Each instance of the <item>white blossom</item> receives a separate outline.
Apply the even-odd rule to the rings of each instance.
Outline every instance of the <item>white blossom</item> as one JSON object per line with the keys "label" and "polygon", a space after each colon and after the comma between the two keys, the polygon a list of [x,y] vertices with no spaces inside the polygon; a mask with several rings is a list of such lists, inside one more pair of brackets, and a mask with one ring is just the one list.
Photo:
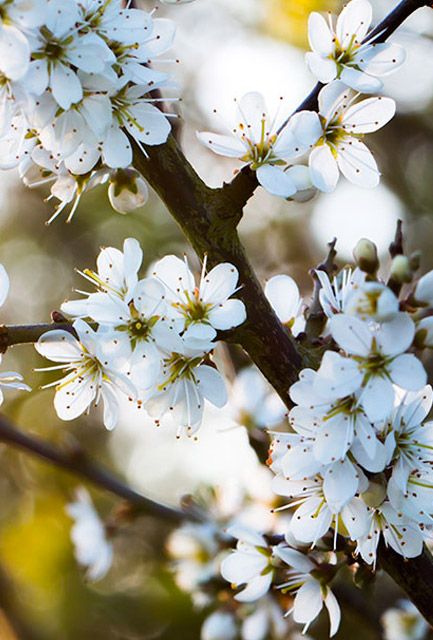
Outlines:
{"label": "white blossom", "polygon": [[265,640],[270,637],[276,640],[282,640],[287,637],[289,627],[286,619],[282,616],[282,612],[280,607],[269,594],[259,600],[255,604],[253,611],[248,615],[246,615],[242,623],[241,630],[241,640]]}
{"label": "white blossom", "polygon": [[380,174],[373,156],[361,139],[366,134],[376,131],[389,122],[395,113],[395,103],[391,98],[373,97],[357,101],[358,94],[354,94],[338,79],[321,89],[318,99],[319,105],[319,114],[308,111],[297,112],[289,121],[288,128],[296,138],[305,137],[314,148],[309,155],[309,164],[312,182],[317,189],[326,192],[332,192],[337,184],[340,172],[351,182],[360,186],[372,188],[378,185]]}
{"label": "white blossom", "polygon": [[107,538],[106,529],[92,503],[89,493],[82,487],[76,491],[76,498],[74,502],[67,505],[66,511],[74,521],[71,531],[71,538],[75,548],[75,554],[77,562],[87,568],[87,577],[92,581],[101,580],[107,573],[112,565],[113,557],[113,550],[111,542]]}
{"label": "white blossom", "polygon": [[409,558],[417,557],[422,553],[424,536],[421,530],[416,523],[402,513],[395,510],[390,503],[385,501],[371,512],[371,523],[368,533],[364,536],[359,538],[357,549],[364,561],[375,566],[376,562],[377,548],[379,541],[382,535],[385,544],[404,557]]}
{"label": "white blossom", "polygon": [[345,304],[345,312],[350,315],[355,315],[364,320],[373,320],[379,322],[389,321],[399,313],[399,302],[396,296],[386,285],[378,282],[364,282],[357,286],[354,286]]}
{"label": "white blossom", "polygon": [[210,327],[206,327],[202,330],[196,331],[195,327],[191,327],[182,337],[179,336],[177,349],[167,348],[161,364],[161,371],[154,386],[146,396],[145,407],[149,414],[158,422],[165,414],[169,413],[177,426],[177,432],[178,438],[184,432],[189,436],[193,436],[197,432],[201,425],[206,400],[215,406],[221,408],[227,403],[227,393],[224,381],[217,369],[211,363],[209,356],[215,345],[212,341],[215,336],[215,331]]}
{"label": "white blossom", "polygon": [[292,568],[287,572],[288,581],[278,586],[283,589],[295,594],[293,608],[286,613],[292,613],[294,621],[304,624],[303,634],[307,632],[308,628],[320,613],[324,605],[328,611],[330,622],[330,638],[336,634],[340,625],[341,613],[338,602],[328,584],[320,579],[317,565],[305,555],[294,549],[280,545],[275,548],[275,553],[283,562]]}
{"label": "white blossom", "polygon": [[[298,189],[303,192],[310,188],[311,182],[305,180],[305,176],[301,177],[298,172],[292,173],[293,169],[287,161],[301,156],[316,140],[314,128],[308,126],[309,116],[305,111],[305,125],[299,136],[287,124],[280,129],[277,118],[270,118],[263,96],[255,91],[244,95],[237,105],[236,119],[231,129],[231,135],[214,134],[209,132],[198,133],[199,140],[216,154],[238,159],[255,170],[259,183],[271,194],[286,198],[292,198],[297,193]],[[312,125],[315,120],[315,114],[310,113]]]}
{"label": "white blossom", "polygon": [[[138,272],[141,266],[143,257],[142,250],[137,240],[133,238],[127,238],[123,244],[123,252],[114,247],[102,248],[97,259],[97,270],[86,269],[79,273],[93,284],[99,292],[109,294],[112,300],[118,299],[127,303],[132,297],[132,293],[138,282]],[[87,299],[69,301],[62,304],[61,309],[64,313],[73,317],[79,316],[88,317],[88,298],[94,294],[87,294]]]}
{"label": "white blossom", "polygon": [[319,299],[323,310],[327,317],[330,318],[337,313],[345,312],[348,299],[356,288],[363,283],[365,279],[365,275],[361,270],[357,269],[353,270],[349,268],[340,271],[338,275],[331,279],[325,271],[321,270],[316,270],[315,272],[321,286],[319,293]]}
{"label": "white blossom", "polygon": [[[63,330],[48,331],[40,337],[35,347],[42,356],[59,364],[43,370],[60,370],[66,373],[64,377],[52,383],[47,384],[44,388],[56,386],[54,405],[59,418],[63,420],[72,420],[90,410],[92,404],[97,405],[102,397],[104,408],[104,424],[107,429],[113,429],[117,424],[119,412],[117,390],[132,398],[136,396],[136,389],[124,374],[117,369],[112,353],[107,354],[102,334],[96,332],[82,320],[78,319],[72,325],[78,339],[68,332]],[[124,354],[118,354],[120,358]]]}
{"label": "white blossom", "polygon": [[269,590],[273,577],[272,553],[264,537],[260,534],[250,529],[239,525],[228,528],[228,533],[238,539],[236,550],[226,557],[221,564],[221,573],[224,579],[230,582],[234,588],[243,585],[247,585],[234,596],[238,602],[251,602],[259,599]]}
{"label": "white blossom", "polygon": [[[170,133],[169,114],[156,107],[162,99],[151,93],[170,84],[170,75],[153,68],[158,58],[170,48],[174,37],[174,25],[170,20],[154,18],[152,14],[141,10],[124,8],[121,1],[75,0],[35,0],[11,2],[4,0],[1,5],[0,49],[3,53],[0,69],[3,79],[0,90],[0,132],[1,168],[17,166],[25,183],[34,186],[52,183],[51,195],[60,201],[52,220],[71,202],[72,208],[68,222],[76,209],[82,193],[107,180],[113,169],[128,169],[132,162],[132,147],[126,131],[147,156],[146,146],[164,143]],[[123,212],[142,203],[148,189],[140,178],[138,200],[132,196],[137,186],[132,184],[129,198],[122,197],[111,188],[110,197]]]}
{"label": "white blossom", "polygon": [[381,617],[385,640],[422,640],[427,636],[428,630],[428,625],[414,605],[408,600],[403,600],[398,602],[398,606],[387,609]]}
{"label": "white blossom", "polygon": [[310,15],[308,25],[308,35],[312,52],[306,53],[306,61],[311,71],[320,82],[328,83],[338,78],[348,86],[360,92],[367,93],[377,92],[381,90],[383,84],[379,78],[395,71],[402,65],[405,59],[405,53],[401,46],[391,43],[369,43],[367,35],[372,19],[372,8],[369,0],[351,0],[343,9],[334,25],[330,14],[327,22],[321,14],[313,11]]}
{"label": "white blossom", "polygon": [[290,276],[284,275],[277,275],[268,280],[265,287],[265,294],[279,319],[284,325],[291,329],[294,336],[298,335],[305,327],[305,320],[302,307],[303,303],[297,284]]}
{"label": "white blossom", "polygon": [[215,611],[207,617],[202,625],[200,639],[203,640],[236,640],[237,636],[237,628],[234,616],[232,613],[224,611]]}
{"label": "white blossom", "polygon": [[426,384],[426,374],[423,366],[413,353],[405,353],[413,341],[415,333],[415,325],[407,313],[399,312],[392,320],[381,324],[375,331],[359,318],[342,314],[334,316],[330,322],[330,328],[333,338],[349,357],[345,357],[329,352],[321,367],[323,387],[328,389],[330,394],[335,393],[337,397],[352,393],[362,385],[362,392],[359,402],[371,421],[383,420],[390,414],[394,401],[394,390],[393,383],[409,391],[417,391]]}
{"label": "white blossom", "polygon": [[196,325],[210,326],[217,330],[227,330],[242,324],[246,318],[245,306],[242,301],[231,297],[239,290],[238,283],[239,275],[236,267],[229,263],[220,263],[207,273],[206,268],[207,261],[205,257],[199,282],[197,286],[194,276],[189,268],[187,259],[181,260],[175,256],[169,255],[156,262],[151,270],[151,274],[164,285],[166,292],[166,299],[170,307],[169,314],[181,329]]}

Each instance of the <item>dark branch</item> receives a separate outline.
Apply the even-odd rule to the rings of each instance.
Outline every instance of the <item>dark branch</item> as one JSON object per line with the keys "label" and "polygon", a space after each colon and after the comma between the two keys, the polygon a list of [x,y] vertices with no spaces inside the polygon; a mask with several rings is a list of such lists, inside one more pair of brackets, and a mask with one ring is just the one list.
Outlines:
{"label": "dark branch", "polygon": [[4,325],[0,326],[0,353],[4,353],[8,347],[18,344],[31,343],[35,343],[46,332],[54,330],[63,330],[75,335],[76,335],[71,323],[69,322],[63,322],[59,323],[45,323],[29,325]]}
{"label": "dark branch", "polygon": [[50,444],[35,436],[24,433],[15,428],[7,418],[0,415],[0,441],[50,462],[58,467],[94,484],[99,487],[106,490],[127,501],[136,513],[146,513],[178,523],[186,519],[198,520],[197,515],[191,511],[173,508],[154,501],[136,492],[125,484],[109,471],[87,458],[83,451],[64,451]]}
{"label": "dark branch", "polygon": [[402,589],[416,606],[425,619],[433,626],[433,603],[432,592],[433,570],[433,557],[426,547],[422,554],[418,557],[407,560],[385,545],[381,543],[379,556],[381,566],[394,580]]}

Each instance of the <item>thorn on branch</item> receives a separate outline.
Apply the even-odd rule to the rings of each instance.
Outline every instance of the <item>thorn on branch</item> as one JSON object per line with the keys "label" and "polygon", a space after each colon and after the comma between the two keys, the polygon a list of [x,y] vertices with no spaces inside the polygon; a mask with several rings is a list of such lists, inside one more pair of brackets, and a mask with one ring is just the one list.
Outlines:
{"label": "thorn on branch", "polygon": [[394,239],[389,246],[389,252],[392,258],[398,255],[404,255],[404,240],[402,228],[403,223],[400,218],[397,222],[396,230],[395,234]]}
{"label": "thorn on branch", "polygon": [[228,218],[232,216],[236,219],[237,217],[236,227],[242,217],[243,209],[253,194],[255,190],[259,185],[255,172],[247,165],[242,168],[236,175],[234,179],[229,183],[225,183],[221,189],[221,193],[226,197],[231,208],[224,217]]}

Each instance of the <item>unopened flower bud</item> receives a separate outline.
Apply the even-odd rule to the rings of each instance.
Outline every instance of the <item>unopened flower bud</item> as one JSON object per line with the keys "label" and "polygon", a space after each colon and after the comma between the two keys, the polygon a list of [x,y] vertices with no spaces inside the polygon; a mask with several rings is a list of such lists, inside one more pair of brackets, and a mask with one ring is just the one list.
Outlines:
{"label": "unopened flower bud", "polygon": [[217,611],[213,613],[205,620],[201,630],[201,640],[234,640],[237,636],[237,631],[235,621],[233,615],[227,612]]}
{"label": "unopened flower bud", "polygon": [[353,252],[354,259],[361,270],[369,274],[373,274],[377,271],[379,264],[377,249],[376,245],[368,239],[362,238],[357,244]]}
{"label": "unopened flower bud", "polygon": [[412,271],[412,272],[416,272],[420,267],[421,257],[421,252],[419,251],[415,251],[409,256],[410,267]]}
{"label": "unopened flower bud", "polygon": [[406,256],[402,255],[398,255],[393,258],[390,271],[390,277],[395,283],[401,284],[411,282],[413,273],[410,262],[410,259]]}
{"label": "unopened flower bud", "polygon": [[427,348],[425,347],[433,348],[433,316],[429,316],[420,320],[417,324],[414,343],[417,348]]}
{"label": "unopened flower bud", "polygon": [[428,273],[421,277],[416,286],[415,293],[415,299],[420,302],[429,305],[433,305],[433,271],[428,272]]}
{"label": "unopened flower bud", "polygon": [[120,213],[125,214],[138,208],[144,205],[148,198],[148,188],[146,183],[142,176],[134,169],[118,169],[110,178],[110,183],[108,191],[108,197],[113,208]]}
{"label": "unopened flower bud", "polygon": [[367,491],[362,494],[362,498],[366,505],[372,508],[376,508],[378,506],[382,504],[386,497],[387,488],[385,477],[380,476],[374,481],[370,481],[368,486]]}
{"label": "unopened flower bud", "polygon": [[373,319],[379,322],[390,321],[399,310],[399,302],[396,296],[389,288],[382,284],[377,282],[367,282],[354,289],[352,293],[347,300],[345,308],[345,312],[351,315],[355,315],[363,319]]}

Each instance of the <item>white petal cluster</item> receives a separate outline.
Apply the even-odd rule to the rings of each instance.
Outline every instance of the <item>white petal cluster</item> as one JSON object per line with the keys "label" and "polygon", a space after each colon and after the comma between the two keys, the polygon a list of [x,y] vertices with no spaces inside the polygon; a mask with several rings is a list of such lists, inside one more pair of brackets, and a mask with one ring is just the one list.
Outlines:
{"label": "white petal cluster", "polygon": [[75,555],[78,563],[87,568],[87,577],[92,581],[100,580],[106,575],[112,565],[113,557],[113,547],[107,536],[105,527],[94,507],[90,496],[86,489],[80,487],[76,492],[76,500],[68,505],[66,509],[68,514],[74,521],[71,531],[71,538],[75,548]]}
{"label": "white petal cluster", "polygon": [[[1,116],[0,139],[0,168],[6,169],[18,166],[21,177],[28,186],[51,184],[51,196],[60,200],[55,216],[71,202],[71,218],[83,192],[110,179],[116,186],[119,193],[125,190],[137,194],[135,176],[129,176],[129,190],[125,175],[116,174],[117,169],[128,169],[132,163],[132,138],[145,153],[145,145],[157,145],[166,141],[171,128],[166,116],[156,105],[158,99],[151,92],[167,85],[170,80],[168,75],[154,68],[157,58],[171,47],[174,35],[174,25],[170,20],[156,18],[142,10],[124,7],[121,0],[1,0],[0,49],[2,53],[0,67],[0,110]],[[115,207],[123,211],[142,204],[147,190],[140,187],[140,198],[119,199],[118,193],[110,195]]]}
{"label": "white petal cluster", "polygon": [[418,320],[414,308],[403,312],[395,293],[384,284],[358,271],[343,270],[332,283],[324,271],[316,273],[321,282],[320,301],[328,320],[325,333],[330,349],[325,351],[318,370],[304,369],[289,393],[295,406],[289,413],[290,433],[274,433],[270,459],[271,469],[275,472],[274,489],[277,494],[288,498],[294,510],[289,526],[290,534],[304,544],[315,544],[330,531],[348,538],[356,545],[356,551],[365,562],[374,566],[380,538],[406,559],[418,556],[429,533],[433,512],[433,491],[432,461],[433,423],[426,421],[432,405],[432,394],[423,365],[414,352]]}
{"label": "white petal cluster", "polygon": [[352,0],[342,10],[334,26],[333,16],[328,15],[328,22],[321,14],[314,12],[310,14],[308,26],[308,35],[312,52],[306,53],[306,60],[309,68],[319,81],[323,83],[328,83],[336,79],[340,79],[349,87],[363,93],[374,93],[381,90],[383,85],[379,78],[397,70],[405,60],[405,52],[399,45],[388,43],[379,43],[369,42],[367,35],[372,21],[372,6],[367,0]]}
{"label": "white petal cluster", "polygon": [[[268,592],[277,575],[284,575],[284,582],[277,585],[285,593],[289,593],[294,598],[292,607],[286,614],[292,613],[295,622],[303,624],[303,633],[307,632],[308,628],[325,606],[328,611],[330,620],[330,636],[334,635],[339,627],[341,615],[338,603],[328,584],[331,578],[328,570],[328,577],[322,572],[320,562],[291,547],[285,542],[275,545],[269,544],[263,535],[248,528],[236,526],[227,531],[238,540],[236,549],[221,563],[221,575],[235,588],[244,586],[234,597],[238,602],[259,602],[250,622],[246,619],[243,630],[253,624],[254,619],[258,622],[263,618],[263,607],[269,607],[269,599]],[[268,610],[266,630],[270,628],[270,619]],[[288,630],[279,625],[283,637]]]}
{"label": "white petal cluster", "polygon": [[61,311],[75,318],[72,328],[77,336],[63,330],[49,331],[40,338],[36,346],[39,353],[58,364],[48,369],[65,371],[65,377],[47,385],[56,387],[55,407],[60,419],[69,420],[76,418],[102,399],[104,406],[104,423],[107,429],[113,429],[118,419],[120,396],[125,396],[145,409],[157,422],[169,413],[178,427],[178,436],[184,431],[191,436],[200,428],[206,400],[221,408],[227,401],[226,385],[210,357],[216,345],[217,330],[230,329],[243,323],[246,317],[244,304],[232,296],[238,289],[238,271],[230,264],[219,264],[207,274],[205,263],[198,285],[186,261],[167,255],[152,266],[147,277],[139,278],[138,273],[143,259],[141,247],[136,240],[130,238],[124,241],[123,251],[110,247],[101,250],[97,260],[97,272],[86,269],[82,274],[98,290],[82,299],[65,302]]}
{"label": "white petal cluster", "polygon": [[295,113],[281,124],[277,116],[272,119],[268,114],[264,99],[259,93],[248,93],[239,101],[235,122],[230,126],[231,136],[206,132],[198,134],[199,140],[217,154],[238,159],[255,171],[258,181],[269,193],[288,199],[305,201],[317,191],[330,192],[335,189],[341,172],[347,180],[357,185],[370,188],[378,185],[380,174],[373,156],[362,140],[365,135],[376,131],[388,123],[395,113],[395,104],[392,99],[379,96],[362,99],[361,93],[376,93],[383,86],[378,77],[388,74],[399,67],[404,61],[404,52],[398,45],[369,43],[367,34],[371,21],[372,8],[368,0],[352,0],[343,9],[334,28],[331,19],[329,25],[320,14],[312,12],[309,22],[309,38],[313,51],[307,54],[307,65],[324,85],[318,96],[318,112],[306,110]]}
{"label": "white petal cluster", "polygon": [[[20,390],[31,391],[31,388],[27,384],[23,382],[23,378],[21,374],[11,371],[0,372],[0,405],[4,402],[3,388],[10,388]],[[0,307],[4,304],[8,295],[10,287],[10,281],[6,270],[2,264],[0,264]],[[2,356],[0,353],[0,365],[2,360]]]}

